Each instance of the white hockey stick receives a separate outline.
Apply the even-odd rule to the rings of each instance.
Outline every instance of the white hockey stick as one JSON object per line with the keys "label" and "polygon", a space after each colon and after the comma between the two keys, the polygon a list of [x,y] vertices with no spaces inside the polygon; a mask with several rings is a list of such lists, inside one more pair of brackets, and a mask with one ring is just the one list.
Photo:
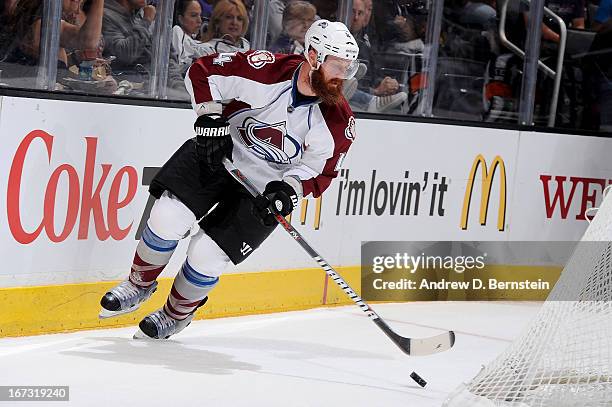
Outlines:
{"label": "white hockey stick", "polygon": [[[305,241],[301,235],[276,209],[272,204],[269,209],[277,221],[289,234],[319,265],[331,278],[374,322],[403,352],[411,356],[423,356],[437,353],[448,350],[454,345],[455,339],[455,335],[453,331],[448,331],[442,334],[426,338],[415,338],[403,337],[394,332],[380,316],[362,299],[361,299],[342,277]],[[261,196],[261,194],[257,189],[241,171],[235,167],[233,163],[224,157],[223,162],[225,167],[232,176],[237,181],[247,189],[254,197]],[[423,386],[416,378],[412,378]]]}

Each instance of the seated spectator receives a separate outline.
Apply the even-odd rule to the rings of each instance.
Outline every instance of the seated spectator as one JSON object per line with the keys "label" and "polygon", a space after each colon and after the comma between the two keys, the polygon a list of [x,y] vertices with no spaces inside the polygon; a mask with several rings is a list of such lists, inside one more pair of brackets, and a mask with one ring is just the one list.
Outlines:
{"label": "seated spectator", "polygon": [[[585,29],[585,9],[584,0],[545,0],[545,7],[549,8],[554,13],[560,17],[568,28],[581,29]],[[556,20],[552,20],[546,15],[542,27],[542,39],[557,44],[559,43],[559,31]],[[521,9],[525,21],[525,25],[528,26],[529,11],[527,4],[521,3]]]}
{"label": "seated spectator", "polygon": [[208,47],[202,44],[198,37],[202,23],[200,3],[196,0],[178,0],[176,4],[176,11],[174,17],[174,26],[172,32],[172,51],[179,63],[181,69],[181,73],[185,73],[194,60],[204,55],[208,52]]}
{"label": "seated spectator", "polygon": [[[351,93],[344,92],[352,107],[370,112],[382,113],[391,110],[406,101],[408,97],[406,93],[399,91],[399,84],[396,79],[386,76],[378,81],[373,78],[376,71],[375,61],[372,57],[371,46],[366,32],[366,28],[369,23],[366,19],[367,13],[365,0],[353,0],[353,4],[352,15],[349,27],[359,46],[359,59],[366,64],[361,63],[362,71],[367,67],[367,77],[363,71],[350,81],[356,82],[363,78],[358,89]],[[352,89],[351,82],[345,84],[345,89]]]}
{"label": "seated spectator", "polygon": [[150,27],[155,18],[156,10],[152,5],[146,5],[145,0],[106,0],[103,22],[103,34],[105,42],[104,55],[116,57],[111,66],[115,73],[125,72],[134,73],[138,64],[148,68],[151,60],[152,44],[152,35]]}
{"label": "seated spectator", "polygon": [[492,4],[487,0],[460,0],[454,2],[454,13],[457,19],[457,23],[468,28],[476,29],[485,31],[490,30],[495,30],[497,27],[497,13],[494,7],[494,1]]}
{"label": "seated spectator", "polygon": [[[104,0],[89,0],[87,12],[83,17],[84,21],[78,25],[75,16],[79,14],[80,0],[62,0],[62,18],[60,28],[60,46],[58,54],[58,77],[68,75],[68,67],[69,63],[67,49],[78,50],[94,50],[98,48],[100,43]],[[40,50],[41,23],[43,6],[39,0],[20,0],[15,4],[13,13],[8,17],[6,26],[7,32],[13,33],[14,40],[3,51],[4,62],[27,66],[38,66]],[[35,70],[30,70],[26,75],[32,75]]]}
{"label": "seated spectator", "polygon": [[424,6],[425,1],[417,0],[409,2],[394,0],[379,0],[374,3],[372,16],[373,16],[377,32],[376,34],[381,47],[390,52],[397,52],[411,54],[422,51],[424,47],[422,39],[425,33],[427,8]]}
{"label": "seated spectator", "polygon": [[315,20],[316,13],[316,9],[310,2],[299,0],[289,2],[283,12],[282,24],[283,28],[280,36],[269,49],[274,53],[295,54],[302,54],[304,50],[305,33]]}
{"label": "seated spectator", "polygon": [[[133,83],[141,83],[147,80],[151,62],[152,50],[152,35],[150,27],[155,18],[156,10],[152,5],[146,5],[145,0],[106,0],[102,29],[105,43],[104,55],[115,58],[111,65],[115,77],[120,80],[126,80]],[[184,93],[184,82],[177,61],[172,57],[169,62],[168,77],[168,87]]]}
{"label": "seated spectator", "polygon": [[249,20],[246,8],[241,0],[221,0],[216,3],[206,32],[203,38],[206,55],[210,54],[228,52],[245,52],[250,49],[250,44],[244,37],[248,29]]}
{"label": "seated spectator", "polygon": [[497,10],[491,5],[490,0],[451,0],[445,3],[443,33],[444,41],[441,47],[441,53],[444,57],[468,59],[468,60],[485,62],[491,59],[491,52],[498,53],[497,24]]}

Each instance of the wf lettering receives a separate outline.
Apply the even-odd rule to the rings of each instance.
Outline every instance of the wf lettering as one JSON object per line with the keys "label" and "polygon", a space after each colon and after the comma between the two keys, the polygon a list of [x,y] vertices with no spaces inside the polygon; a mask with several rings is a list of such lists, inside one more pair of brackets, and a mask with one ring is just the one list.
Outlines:
{"label": "wf lettering", "polygon": [[[549,219],[553,217],[556,208],[559,207],[559,211],[562,219],[566,219],[570,209],[574,201],[574,197],[578,186],[581,185],[580,206],[580,210],[574,219],[578,220],[586,220],[585,212],[588,209],[595,206],[599,195],[602,195],[605,188],[612,180],[581,177],[569,177],[569,181],[567,176],[554,176],[554,181],[552,181],[553,177],[549,175],[540,175],[540,179],[543,187],[546,215]],[[554,188],[554,193],[551,197],[551,183]]]}

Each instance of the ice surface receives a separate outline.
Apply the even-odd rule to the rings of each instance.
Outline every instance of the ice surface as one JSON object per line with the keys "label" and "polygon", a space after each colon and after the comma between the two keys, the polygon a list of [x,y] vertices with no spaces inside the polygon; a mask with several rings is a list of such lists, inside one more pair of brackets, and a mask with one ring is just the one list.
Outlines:
{"label": "ice surface", "polygon": [[[426,357],[407,357],[355,306],[316,309],[307,311],[196,321],[172,339],[164,342],[139,341],[131,339],[136,327],[19,338],[0,338],[0,385],[70,385],[70,402],[18,402],[16,406],[87,406],[94,407],[171,406],[251,406],[386,406],[419,407],[440,406],[448,394],[461,383],[470,379],[512,341],[540,307],[537,303],[424,302],[397,304],[375,304],[374,308],[398,334],[414,337],[430,335],[454,328],[457,335],[456,345],[450,351]],[[413,369],[429,383],[422,389],[409,377]]]}

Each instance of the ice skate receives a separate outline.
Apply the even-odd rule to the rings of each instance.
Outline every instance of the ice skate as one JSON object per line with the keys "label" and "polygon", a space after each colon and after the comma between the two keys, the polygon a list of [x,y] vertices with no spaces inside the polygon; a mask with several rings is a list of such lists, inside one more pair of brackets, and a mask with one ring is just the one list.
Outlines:
{"label": "ice skate", "polygon": [[151,286],[144,288],[139,287],[135,285],[128,280],[122,282],[104,295],[100,302],[102,308],[98,318],[103,319],[132,312],[139,308],[141,303],[148,299],[156,290],[158,284],[156,280]]}
{"label": "ice skate", "polygon": [[186,318],[182,320],[178,320],[168,315],[165,311],[163,307],[145,317],[139,324],[139,329],[134,335],[134,339],[167,339],[171,336],[182,331],[186,327],[190,324],[193,319],[196,310],[207,302],[208,297],[205,297],[195,310]]}

